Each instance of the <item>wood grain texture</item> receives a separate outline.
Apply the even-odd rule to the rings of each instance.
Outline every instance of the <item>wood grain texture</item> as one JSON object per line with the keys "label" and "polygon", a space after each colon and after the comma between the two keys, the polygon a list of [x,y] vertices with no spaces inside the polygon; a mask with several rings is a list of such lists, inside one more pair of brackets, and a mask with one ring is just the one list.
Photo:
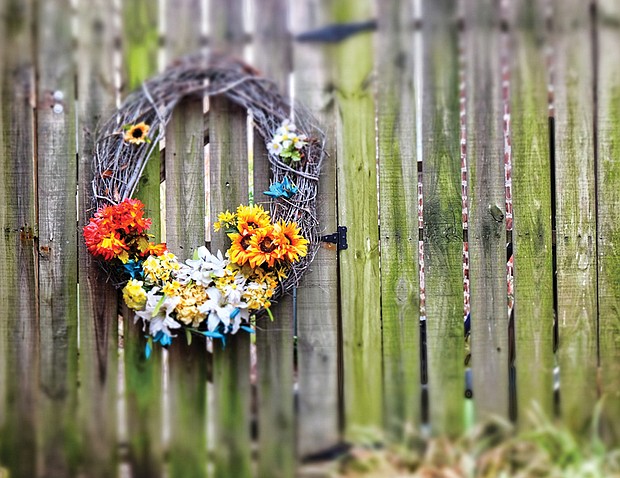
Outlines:
{"label": "wood grain texture", "polygon": [[513,35],[513,46],[511,72],[511,93],[513,176],[515,301],[516,377],[518,423],[523,429],[529,425],[529,415],[535,405],[549,418],[553,413],[553,327],[554,319],[553,302],[550,164],[547,96],[547,71],[542,43],[545,36],[542,2],[519,1],[514,3],[509,19]]}
{"label": "wood grain texture", "polygon": [[[378,220],[374,108],[372,81],[373,64],[372,39],[369,33],[362,33],[334,46],[334,84],[337,113],[337,145],[338,219],[340,224],[348,227],[348,250],[340,251],[340,284],[343,349],[345,432],[350,439],[362,427],[380,428],[383,424],[381,348],[380,291],[378,234]],[[374,15],[371,1],[345,0],[331,6],[334,23],[342,23],[366,20]]]}
{"label": "wood grain texture", "polygon": [[[270,308],[276,320],[272,321],[265,317],[258,323],[256,340],[257,362],[258,432],[258,459],[257,470],[258,476],[283,477],[293,476],[295,469],[295,429],[293,388],[294,306],[292,295],[288,294]],[[282,95],[288,95],[289,75],[291,68],[291,45],[286,20],[288,16],[288,0],[264,0],[254,3],[254,35],[253,48],[256,53],[253,65],[266,77],[276,82]],[[270,186],[270,166],[264,140],[255,134],[253,153],[253,184],[254,202],[269,205],[269,198],[263,194]]]}
{"label": "wood grain texture", "polygon": [[[241,332],[230,340],[224,350],[219,343],[215,344],[214,351],[215,423],[214,453],[215,467],[215,477],[248,477],[252,475],[250,449],[251,392],[250,379],[250,339],[248,334]],[[247,112],[221,97],[212,97],[210,101],[209,121],[210,135],[210,215],[213,224],[218,213],[227,210],[234,210],[240,204],[247,204],[249,197],[248,173]],[[229,55],[242,57],[244,36],[242,17],[243,3],[239,0],[233,0],[228,2],[211,2],[209,12],[210,39],[214,49]],[[212,234],[211,250],[228,250],[230,240],[222,233]]]}
{"label": "wood grain texture", "polygon": [[[490,0],[473,0],[466,3],[465,51],[465,79],[466,83],[468,176],[469,182],[469,235],[471,306],[471,345],[474,399],[477,418],[481,420],[490,415],[498,415],[508,419],[508,362],[509,356],[506,269],[506,226],[503,213],[505,206],[503,145],[503,114],[501,90],[500,51],[488,51],[486,46],[499,44],[499,11]],[[491,212],[499,210],[500,214]]]}
{"label": "wood grain texture", "polygon": [[[80,239],[79,244],[79,348],[80,357],[78,373],[80,378],[79,405],[81,433],[81,474],[87,477],[109,477],[115,475],[117,464],[117,430],[116,423],[118,307],[117,292],[107,280],[99,266],[86,249],[84,242]],[[117,33],[113,27],[114,18],[110,11],[108,1],[84,1],[77,4],[78,26],[77,59],[78,77],[78,133],[79,231],[86,225],[94,212],[91,182],[93,171],[92,156],[96,129],[115,111],[117,92],[114,84],[113,45]]]}
{"label": "wood grain texture", "polygon": [[11,476],[36,476],[36,416],[38,340],[38,311],[36,275],[37,261],[36,198],[33,121],[34,117],[32,101],[35,89],[34,78],[33,40],[31,36],[33,17],[33,1],[2,0],[0,4],[0,30],[2,47],[0,55],[0,176],[2,183],[0,190],[0,223],[4,232],[0,238],[0,272],[3,278],[1,292],[0,315],[3,319],[0,325],[0,339],[5,356],[0,358],[6,368],[0,407],[0,464],[9,470]]}
{"label": "wood grain texture", "polygon": [[[150,0],[124,0],[122,4],[122,39],[123,43],[122,86],[123,97],[141,86],[142,82],[158,72],[159,38],[158,23],[159,11]],[[161,237],[160,192],[160,181],[161,157],[156,151],[149,160],[139,181],[134,196],[145,203],[145,215],[151,219],[152,223],[149,233],[154,235],[154,241],[158,242]]]}
{"label": "wood grain texture", "polygon": [[[175,110],[166,129],[166,148],[165,152],[166,174],[166,237],[168,248],[183,261],[191,257],[194,250],[205,243],[204,152],[203,144],[204,128],[202,99],[190,98],[181,101]],[[170,350],[169,380],[170,388],[170,472],[173,476],[206,477],[206,439],[205,432],[207,411],[206,406],[206,353],[204,341],[196,339],[192,345],[187,345],[183,337],[179,337]]]}
{"label": "wood grain texture", "polygon": [[[205,219],[206,209],[205,192],[204,119],[202,98],[194,97],[182,100],[176,108],[166,129],[165,167],[166,175],[166,240],[170,249],[183,261],[191,257],[196,248],[205,244]],[[179,337],[170,351],[169,360],[170,438],[168,445],[170,476],[207,477],[207,440],[205,431],[208,415],[206,403],[207,385],[207,356],[204,341],[197,337],[189,347],[183,337]],[[198,50],[201,42],[201,24],[203,12],[200,0],[167,0],[164,6],[165,22],[165,51],[166,63],[170,64],[178,57]]]}
{"label": "wood grain texture", "polygon": [[[339,379],[338,334],[338,251],[324,245],[318,252],[306,273],[297,294],[298,411],[297,422],[297,449],[300,457],[332,447],[340,440],[339,421],[339,400],[340,384]],[[332,86],[334,50],[324,45],[295,43],[293,51],[295,92],[295,98],[309,108],[316,116],[326,134],[326,146],[328,155],[323,163],[318,191],[317,214],[322,232],[327,235],[336,231],[337,223],[336,198],[336,116],[334,90]],[[318,28],[331,22],[330,0],[291,2],[293,34]]]}
{"label": "wood grain texture", "polygon": [[[215,476],[221,478],[232,476],[245,477],[251,475],[250,450],[250,342],[248,334],[241,332],[230,339],[224,350],[219,343],[215,343],[213,362],[215,394]],[[217,214],[228,209],[233,211],[240,204],[248,204],[248,176],[246,122],[246,112],[223,98],[213,97],[210,101],[210,172],[211,190],[210,202],[212,222],[216,220]],[[230,240],[223,234],[213,234],[211,244],[212,250],[228,250]]]}
{"label": "wood grain texture", "polygon": [[558,325],[559,331],[558,359],[561,379],[560,404],[563,422],[576,434],[586,435],[594,409],[583,404],[594,404],[597,399],[597,331],[596,268],[596,211],[593,126],[594,118],[593,84],[594,78],[591,35],[590,10],[588,2],[575,1],[555,1],[553,14],[554,28],[553,43],[555,63],[554,99],[555,105],[556,232]]}
{"label": "wood grain texture", "polygon": [[620,38],[620,4],[608,0],[599,2],[597,30],[599,71],[597,125],[598,129],[597,194],[598,211],[597,220],[598,225],[597,238],[599,325],[600,383],[603,400],[603,414],[602,421],[604,436],[608,443],[617,445],[620,441],[620,343],[617,339],[620,335],[620,315],[619,310],[620,284],[618,280],[618,271],[620,267],[620,253],[617,246],[620,240],[620,190],[618,186],[620,178],[620,56],[616,45]]}
{"label": "wood grain texture", "polygon": [[38,155],[39,286],[40,388],[38,409],[40,414],[39,441],[39,476],[61,478],[75,476],[77,469],[78,423],[74,412],[77,406],[77,258],[76,202],[75,197],[77,176],[75,106],[75,71],[69,59],[73,51],[68,1],[59,0],[37,4],[37,106],[36,128]]}
{"label": "wood grain texture", "polygon": [[463,429],[464,374],[462,241],[460,159],[459,149],[460,139],[457,31],[455,21],[455,2],[446,1],[436,2],[430,0],[423,3],[424,26],[423,31],[423,79],[422,104],[424,227],[424,246],[426,305],[426,317],[430,420],[433,433],[455,435]]}
{"label": "wood grain texture", "polygon": [[404,440],[421,421],[419,410],[420,396],[419,276],[418,267],[417,176],[415,102],[413,71],[413,33],[410,28],[413,13],[408,2],[396,0],[379,3],[379,27],[376,58],[377,83],[386,87],[378,87],[377,106],[380,199],[381,279],[381,306],[382,320],[384,421],[387,432],[395,440]]}
{"label": "wood grain texture", "polygon": [[[135,324],[133,311],[124,306],[122,310],[124,318],[123,327],[124,340],[123,353],[125,372],[125,400],[127,427],[127,457],[133,478],[161,477],[164,469],[164,445],[161,431],[163,426],[162,403],[163,394],[162,383],[162,355],[160,347],[155,347],[149,360],[144,356],[144,333],[140,323]],[[159,38],[158,25],[159,9],[153,7],[153,2],[146,0],[129,0],[122,2],[122,22],[123,60],[121,73],[123,78],[122,89],[123,96],[140,87],[143,81],[156,73],[159,49]],[[152,222],[149,233],[154,235],[153,242],[161,241],[160,183],[161,155],[157,150],[149,159],[133,195],[145,204],[145,214]]]}

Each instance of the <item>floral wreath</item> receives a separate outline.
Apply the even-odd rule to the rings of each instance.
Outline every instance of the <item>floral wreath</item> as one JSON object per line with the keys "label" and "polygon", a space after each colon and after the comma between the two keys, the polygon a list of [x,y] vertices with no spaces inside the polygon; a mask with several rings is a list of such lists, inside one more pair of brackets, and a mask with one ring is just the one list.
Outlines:
{"label": "floral wreath", "polygon": [[[274,300],[296,285],[317,251],[319,240],[316,210],[319,170],[325,155],[325,136],[309,112],[280,95],[275,85],[243,62],[222,56],[193,55],[180,60],[160,75],[146,81],[139,90],[131,94],[117,112],[102,126],[95,140],[93,192],[95,213],[83,230],[88,251],[98,259],[108,276],[122,292],[126,305],[135,312],[135,322],[141,321],[147,335],[146,356],[150,355],[154,341],[166,347],[182,330],[190,343],[192,334],[225,341],[226,336],[242,330],[253,333],[256,318],[265,311],[274,320],[269,308]],[[156,150],[175,107],[181,99],[191,95],[222,95],[251,113],[255,130],[266,143],[272,178],[269,190],[263,193],[269,198],[269,211],[258,204],[241,205],[234,211],[220,212],[213,229],[228,235],[232,244],[226,252],[212,252],[202,245],[184,262],[166,249],[166,244],[154,244],[148,230],[152,221],[144,216],[144,205],[139,200],[131,198],[149,157]]]}

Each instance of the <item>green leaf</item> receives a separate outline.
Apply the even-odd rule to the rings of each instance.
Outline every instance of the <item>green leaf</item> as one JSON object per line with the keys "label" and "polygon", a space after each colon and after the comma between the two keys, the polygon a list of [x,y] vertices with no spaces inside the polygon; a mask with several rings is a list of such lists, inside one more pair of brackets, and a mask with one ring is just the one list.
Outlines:
{"label": "green leaf", "polygon": [[193,255],[193,260],[198,260],[199,258],[198,251],[196,250],[198,249],[194,250]]}
{"label": "green leaf", "polygon": [[268,314],[271,321],[273,322],[275,319],[270,309],[271,308],[267,308],[264,310],[266,310]]}
{"label": "green leaf", "polygon": [[187,328],[185,328],[186,339],[187,341],[187,345],[190,346],[192,342],[192,336],[191,331]]}
{"label": "green leaf", "polygon": [[158,315],[160,309],[164,301],[166,296],[165,295],[161,297],[153,311],[153,312],[152,316],[154,317]]}

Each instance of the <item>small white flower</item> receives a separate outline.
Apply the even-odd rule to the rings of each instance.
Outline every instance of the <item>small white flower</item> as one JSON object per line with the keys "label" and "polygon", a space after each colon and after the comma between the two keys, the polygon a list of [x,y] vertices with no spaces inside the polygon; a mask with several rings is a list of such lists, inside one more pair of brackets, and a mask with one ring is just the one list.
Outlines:
{"label": "small white flower", "polygon": [[293,144],[296,149],[299,150],[303,147],[307,145],[307,136],[302,134],[302,135],[295,136],[293,140]]}
{"label": "small white flower", "polygon": [[[144,310],[135,312],[135,321],[142,318],[144,325],[144,329],[146,329],[146,323],[149,322],[149,334],[154,336],[161,331],[167,335],[172,336],[170,329],[180,328],[182,326],[170,316],[180,301],[180,297],[170,297],[158,294],[159,288],[155,287],[147,293],[147,301]],[[153,314],[159,303],[159,308],[156,314]],[[162,296],[164,298],[162,303]]]}
{"label": "small white flower", "polygon": [[185,264],[181,265],[178,271],[174,275],[181,284],[186,284],[191,280],[204,287],[210,286],[214,277],[222,277],[226,274],[225,269],[229,262],[223,258],[221,251],[217,251],[217,255],[212,254],[206,247],[202,246],[197,249],[198,259],[188,259]]}
{"label": "small white flower", "polygon": [[278,155],[283,151],[283,147],[281,143],[280,142],[276,142],[274,137],[274,140],[267,143],[267,148],[269,152],[269,153],[273,154],[277,156]]}
{"label": "small white flower", "polygon": [[281,141],[283,149],[287,149],[291,146],[296,135],[295,133],[290,133],[286,132],[288,133],[284,133],[281,135],[282,141]]}
{"label": "small white flower", "polygon": [[288,132],[292,132],[296,131],[296,125],[290,121],[291,120],[287,118],[281,123],[280,127],[276,130],[276,134],[283,134]]}
{"label": "small white flower", "polygon": [[230,317],[235,309],[232,305],[227,303],[221,291],[215,287],[211,287],[206,290],[209,299],[199,306],[199,311],[207,316],[207,325],[209,331],[215,331],[221,322],[226,327],[228,327],[230,323]]}

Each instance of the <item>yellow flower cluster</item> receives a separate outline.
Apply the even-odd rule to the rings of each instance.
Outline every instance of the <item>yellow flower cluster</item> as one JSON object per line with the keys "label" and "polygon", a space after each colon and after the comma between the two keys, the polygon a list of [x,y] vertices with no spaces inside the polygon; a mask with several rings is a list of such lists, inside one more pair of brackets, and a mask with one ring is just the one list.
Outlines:
{"label": "yellow flower cluster", "polygon": [[178,320],[186,325],[196,327],[206,318],[206,314],[200,312],[198,307],[206,302],[208,298],[208,296],[205,288],[194,283],[189,283],[181,288],[179,291],[180,301],[175,310],[177,319]]}
{"label": "yellow flower cluster", "polygon": [[171,276],[171,273],[179,269],[178,261],[175,255],[169,252],[167,252],[160,256],[149,256],[142,264],[143,269],[146,280],[152,284],[163,283],[169,281]]}
{"label": "yellow flower cluster", "polygon": [[143,281],[139,281],[131,278],[122,290],[123,294],[123,298],[128,307],[133,310],[138,310],[142,309],[145,305],[147,300],[147,295],[145,290],[143,287]]}

